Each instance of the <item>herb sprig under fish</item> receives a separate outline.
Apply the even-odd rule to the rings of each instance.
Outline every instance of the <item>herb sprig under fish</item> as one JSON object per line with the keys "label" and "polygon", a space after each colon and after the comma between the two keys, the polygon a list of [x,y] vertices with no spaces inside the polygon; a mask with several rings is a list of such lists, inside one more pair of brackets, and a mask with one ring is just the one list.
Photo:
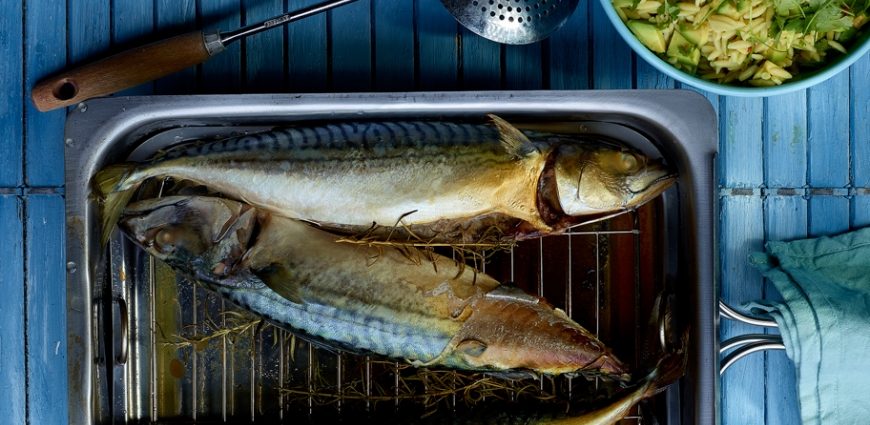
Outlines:
{"label": "herb sprig under fish", "polygon": [[104,199],[101,242],[105,245],[116,220],[138,186],[148,178],[166,176],[195,181],[227,196],[283,216],[331,226],[406,226],[496,214],[521,219],[542,233],[553,231],[553,217],[610,213],[634,207],[660,194],[675,181],[675,174],[659,161],[650,160],[638,152],[596,139],[575,139],[543,133],[521,131],[498,117],[489,115],[495,125],[462,124],[443,122],[382,122],[330,124],[311,127],[294,127],[218,141],[174,152],[147,163],[112,164],[94,177],[97,189]]}
{"label": "herb sprig under fish", "polygon": [[420,252],[422,262],[416,262],[396,251],[334,243],[334,236],[300,222],[265,212],[241,203],[221,198],[176,196],[136,202],[128,207],[118,225],[138,245],[177,271],[196,280],[239,305],[303,337],[358,354],[373,354],[422,366],[435,366],[500,373],[593,374],[621,380],[629,379],[627,367],[612,354],[611,350],[571,319],[539,297],[499,283],[487,275],[457,265],[454,261],[431,253]]}

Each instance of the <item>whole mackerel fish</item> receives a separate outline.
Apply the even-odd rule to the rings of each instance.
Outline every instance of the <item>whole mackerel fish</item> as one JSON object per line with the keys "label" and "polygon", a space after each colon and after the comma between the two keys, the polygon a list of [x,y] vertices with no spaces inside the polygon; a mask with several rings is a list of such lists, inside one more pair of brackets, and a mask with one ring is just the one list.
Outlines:
{"label": "whole mackerel fish", "polygon": [[[638,152],[593,138],[576,139],[536,132],[522,132],[497,116],[489,115],[494,125],[435,122],[376,122],[328,124],[310,127],[293,127],[218,141],[170,153],[146,163],[130,163],[111,165],[95,175],[95,186],[103,198],[102,241],[105,245],[119,215],[136,189],[147,178],[165,176],[195,181],[234,199],[243,201],[266,211],[323,225],[360,226],[405,226],[493,214],[519,218],[543,233],[552,231],[545,209],[570,216],[609,213],[634,207],[660,194],[675,181],[675,174],[659,160],[651,160]],[[543,175],[551,176],[546,186],[541,183]]]}
{"label": "whole mackerel fish", "polygon": [[433,253],[377,249],[369,247],[334,243],[335,236],[296,220],[286,218],[234,201],[215,197],[174,196],[131,203],[118,223],[123,232],[142,248],[183,275],[196,280],[236,304],[307,339],[358,354],[375,355],[420,366],[434,366],[526,376],[529,372],[551,374],[589,374],[624,381],[630,378],[626,365],[616,358],[609,348],[562,312],[539,297],[525,293],[517,287],[503,285],[488,276]]}

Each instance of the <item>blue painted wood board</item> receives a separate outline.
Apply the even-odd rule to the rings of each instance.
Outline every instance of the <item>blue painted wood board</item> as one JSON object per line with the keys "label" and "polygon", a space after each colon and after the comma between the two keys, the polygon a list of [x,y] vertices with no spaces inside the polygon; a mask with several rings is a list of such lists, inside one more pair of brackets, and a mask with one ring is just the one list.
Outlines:
{"label": "blue painted wood board", "polygon": [[15,424],[26,423],[26,397],[25,356],[23,348],[25,344],[24,315],[24,266],[23,211],[20,197],[13,195],[0,195],[0,222],[3,226],[2,231],[3,242],[0,246],[0,286],[3,290],[3,295],[0,299],[0,315],[2,315],[2,326],[0,326],[0,397],[4,402],[0,404],[0,416],[6,423]]}
{"label": "blue painted wood board", "polygon": [[[292,92],[328,92],[328,51],[327,14],[320,14],[290,24],[286,28],[288,51],[286,57],[288,73],[288,89]],[[288,11],[301,9],[310,3],[303,0],[288,0]]]}
{"label": "blue painted wood board", "polygon": [[[764,178],[763,157],[757,153],[762,151],[763,117],[764,103],[763,99],[753,98],[739,98],[727,97],[722,100],[720,114],[725,118],[720,124],[719,183],[722,187],[731,188],[757,188],[764,184]],[[728,232],[732,229],[722,227],[723,232]]]}
{"label": "blue painted wood board", "polygon": [[541,46],[541,42],[519,46],[510,45],[504,47],[505,76],[505,89],[510,90],[531,90],[543,88],[543,77],[541,69],[542,57]]}
{"label": "blue painted wood board", "polygon": [[[271,93],[284,91],[284,39],[282,29],[272,29],[251,36],[241,40],[243,53],[245,60],[245,82],[244,91],[251,93]],[[264,21],[284,13],[283,6],[283,0],[243,0],[242,4],[245,20],[244,25],[253,24]]]}
{"label": "blue painted wood board", "polygon": [[[155,35],[160,38],[177,36],[197,30],[196,0],[157,0],[154,5],[155,21]],[[154,94],[189,94],[196,93],[197,67],[190,67],[173,74],[156,80],[154,84]]]}
{"label": "blue painted wood board", "polygon": [[[767,411],[766,424],[794,424],[800,422],[799,412],[793,407],[797,405],[797,398],[794,365],[787,357],[785,352],[769,352],[764,354],[766,363],[765,371]],[[773,241],[803,239],[807,237],[807,201],[799,196],[770,196],[765,201],[765,240]],[[782,301],[782,297],[769,281],[765,285],[764,299]],[[778,330],[768,330],[764,333],[778,333]]]}
{"label": "blue painted wood board", "polygon": [[[720,273],[723,282],[740,282],[740,285],[722,285],[721,299],[730,305],[739,307],[742,302],[763,298],[763,278],[749,265],[748,256],[750,252],[763,250],[763,205],[760,197],[742,196],[723,197],[720,204],[720,225],[723,230],[720,235],[721,268]],[[722,424],[764,424],[765,403],[764,360],[759,354],[745,358],[734,364],[721,378],[721,394],[732,394],[737,396],[723,398],[721,405]],[[723,340],[731,337],[748,333],[760,333],[759,328],[732,321],[723,320],[720,325],[720,335]]]}
{"label": "blue painted wood board", "polygon": [[806,115],[807,107],[805,90],[792,93],[766,98],[764,146],[763,151],[765,158],[765,174],[767,187],[798,188],[806,184],[807,149]]}
{"label": "blue painted wood board", "polygon": [[371,56],[372,49],[371,28],[371,0],[360,0],[354,3],[329,11],[329,35],[331,42],[331,90],[338,92],[351,92],[370,91],[372,87]]}
{"label": "blue painted wood board", "polygon": [[593,61],[593,89],[633,89],[633,67],[634,55],[630,49],[611,24],[599,1],[591,1],[586,3],[589,8],[590,21],[592,25],[592,33],[595,35],[592,40],[592,55],[590,59]]}
{"label": "blue painted wood board", "polygon": [[[849,144],[850,154],[851,185],[855,188],[863,188],[866,192],[862,195],[856,195],[851,202],[850,220],[852,228],[857,228],[870,225],[870,181],[870,86],[865,82],[870,81],[870,57],[864,56],[855,63],[850,69],[849,76],[850,84],[849,111],[850,133]],[[836,166],[844,167],[845,163]]]}
{"label": "blue painted wood board", "polygon": [[4,93],[7,101],[0,103],[0,134],[4,135],[4,142],[0,144],[0,187],[16,187],[22,184],[22,174],[24,146],[23,134],[23,112],[25,103],[23,77],[23,35],[22,8],[14,2],[1,2],[0,7],[0,14],[6,18],[0,21],[0,56],[5,59],[0,62],[0,93]]}
{"label": "blue painted wood board", "polygon": [[[154,30],[153,26],[154,20],[153,2],[146,2],[138,0],[113,0],[111,7],[112,25],[112,46],[114,51],[120,51],[141,45],[147,44],[152,37]],[[149,82],[117,93],[118,96],[146,95],[153,94],[154,88],[154,82]]]}
{"label": "blue painted wood board", "polygon": [[67,66],[78,66],[83,65],[99,57],[107,55],[111,44],[110,30],[111,26],[111,5],[110,0],[95,0],[91,1],[75,1],[68,4],[68,15],[79,18],[67,21]]}
{"label": "blue painted wood board", "polygon": [[65,252],[64,247],[65,239],[64,198],[59,195],[31,195],[24,201],[25,221],[25,287],[26,331],[28,422],[34,424],[67,424],[68,411],[64,407],[68,401],[67,380],[67,353],[66,344],[67,338],[65,314],[66,308]]}
{"label": "blue painted wood board", "polygon": [[[30,99],[30,90],[36,82],[65,68],[66,64],[66,2],[62,0],[48,0],[25,9],[24,41],[26,48],[24,54],[24,88],[26,92],[25,99]],[[30,101],[25,101],[25,112],[24,183],[32,187],[51,187],[62,186],[64,181],[63,150],[64,142],[63,133],[66,111],[61,109],[45,113],[39,112]]]}
{"label": "blue painted wood board", "polygon": [[590,62],[588,58],[591,46],[589,31],[589,21],[585,5],[580,5],[562,29],[554,33],[543,42],[549,57],[549,62],[545,68],[549,68],[549,89],[559,90],[574,89],[589,89],[589,82]]}
{"label": "blue painted wood board", "polygon": [[[236,42],[229,45],[225,51],[217,55],[200,65],[200,93],[212,94],[219,93],[241,93],[242,82],[241,59],[241,43]],[[226,31],[236,29],[241,26],[241,9],[240,0],[211,0],[198,2],[201,28],[206,31],[217,29]]]}
{"label": "blue painted wood board", "polygon": [[671,89],[676,87],[676,81],[672,78],[654,68],[652,65],[642,60],[636,60],[636,71],[637,79],[635,88],[640,89]]}
{"label": "blue painted wood board", "polygon": [[497,90],[502,88],[502,78],[501,59],[502,45],[484,38],[472,32],[466,28],[462,27],[460,32],[462,45],[461,59],[463,90]]}
{"label": "blue painted wood board", "polygon": [[415,73],[414,57],[415,45],[413,25],[414,7],[414,2],[406,0],[374,0],[373,5],[373,16],[374,50],[375,62],[373,66],[375,74],[374,89],[378,91],[410,91],[414,89]]}
{"label": "blue painted wood board", "polygon": [[417,86],[419,90],[455,90],[459,88],[459,26],[456,20],[448,13],[439,0],[417,0],[416,7],[417,58],[418,68]]}

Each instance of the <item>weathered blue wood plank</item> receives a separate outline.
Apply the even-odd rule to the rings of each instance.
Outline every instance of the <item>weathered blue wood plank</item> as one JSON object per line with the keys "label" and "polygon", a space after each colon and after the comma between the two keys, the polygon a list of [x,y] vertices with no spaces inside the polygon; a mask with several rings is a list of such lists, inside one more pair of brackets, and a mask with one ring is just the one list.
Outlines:
{"label": "weathered blue wood plank", "polygon": [[1,195],[0,200],[0,223],[3,223],[2,233],[4,241],[0,246],[0,285],[3,289],[3,295],[0,299],[0,314],[2,314],[2,326],[0,326],[0,397],[3,401],[0,405],[0,416],[7,424],[24,424],[26,419],[25,393],[26,389],[24,346],[25,342],[24,325],[24,289],[23,230],[21,202],[19,197],[12,195]]}
{"label": "weathered blue wood plank", "polygon": [[569,89],[589,89],[589,73],[591,61],[591,56],[587,9],[584,5],[576,10],[563,27],[551,35],[543,44],[549,53],[549,64],[544,64],[545,70],[549,70],[550,89],[558,90]]}
{"label": "weathered blue wood plank", "polygon": [[417,11],[416,28],[418,48],[419,77],[418,86],[420,90],[453,90],[458,89],[459,75],[458,69],[459,51],[459,24],[447,11],[439,0],[417,0]]}
{"label": "weathered blue wood plank", "polygon": [[414,2],[405,0],[373,0],[374,11],[373,22],[374,29],[375,75],[375,89],[379,91],[410,91],[414,89],[415,72],[414,67],[414,33],[413,26]]}
{"label": "weathered blue wood plank", "polygon": [[[808,175],[807,180],[810,187],[833,188],[841,188],[847,186],[850,182],[849,168],[841,164],[849,164],[849,85],[849,74],[844,72],[839,74],[807,91],[808,110],[807,115],[808,141]],[[821,196],[812,196],[809,201],[809,234],[815,237],[840,233],[849,229],[849,200],[843,197]]]}
{"label": "weathered blue wood plank", "polygon": [[[286,58],[287,62],[289,91],[294,92],[325,92],[328,88],[327,14],[324,13],[291,23],[286,28],[288,41]],[[298,10],[311,4],[304,0],[288,0],[288,10]]]}
{"label": "weathered blue wood plank", "polygon": [[849,73],[841,73],[807,90],[807,103],[808,108],[806,116],[808,135],[807,145],[808,155],[808,184],[812,187],[845,187],[849,182],[849,168],[842,165],[849,162],[849,93]]}
{"label": "weathered blue wood plank", "polygon": [[111,9],[110,0],[93,0],[91,1],[68,1],[68,13],[71,18],[67,20],[67,31],[68,35],[67,44],[67,64],[71,67],[87,64],[107,54],[111,44]]}
{"label": "weathered blue wood plank", "polygon": [[[857,188],[870,188],[870,87],[867,83],[870,79],[870,56],[866,55],[850,66],[850,106],[849,111],[851,136],[850,145],[851,156],[850,160],[851,178],[851,185]],[[864,195],[854,197],[851,203],[851,227],[856,228],[870,225],[870,196]]]}
{"label": "weathered blue wood plank", "polygon": [[787,94],[766,98],[766,129],[764,149],[765,158],[766,184],[770,187],[780,187],[795,188],[804,186],[806,182],[807,156],[807,146],[806,115],[807,107],[805,90]]}
{"label": "weathered blue wood plank", "polygon": [[635,54],[637,79],[636,88],[641,89],[671,89],[676,86],[676,82],[674,79],[659,71],[647,62],[641,58],[638,58]]}
{"label": "weathered blue wood plank", "polygon": [[510,45],[505,46],[504,50],[505,60],[505,88],[509,90],[531,90],[543,88],[542,62],[541,42],[518,46]]}
{"label": "weathered blue wood plank", "polygon": [[[200,93],[241,93],[242,82],[241,63],[241,43],[236,42],[229,45],[225,51],[209,59],[201,65],[200,88]],[[240,9],[240,0],[211,0],[199,2],[199,12],[202,29],[207,31],[216,29],[225,30],[233,30],[241,27]]]}
{"label": "weathered blue wood plank", "polygon": [[633,53],[612,25],[604,11],[599,1],[587,2],[589,10],[593,36],[593,89],[631,89],[633,84],[632,67]]}
{"label": "weathered blue wood plank", "polygon": [[[284,66],[283,29],[277,28],[250,36],[242,40],[245,63],[245,92],[262,93],[284,92]],[[243,0],[242,4],[245,18],[245,25],[261,22],[279,15],[283,14],[283,0]]]}
{"label": "weathered blue wood plank", "polygon": [[22,180],[24,143],[23,134],[24,127],[22,118],[25,99],[23,95],[23,54],[22,50],[23,40],[22,8],[14,1],[0,2],[0,16],[4,17],[0,22],[0,57],[4,58],[0,63],[0,93],[4,93],[5,101],[0,103],[0,134],[4,134],[4,139],[0,144],[0,187],[15,187],[22,184]]}
{"label": "weathered blue wood plank", "polygon": [[[725,97],[721,101],[722,105],[720,111],[721,121],[720,125],[719,156],[719,184],[724,187],[731,188],[758,188],[764,183],[764,171],[762,157],[763,112],[764,108],[763,98],[747,98]],[[722,233],[730,231],[723,227]]]}
{"label": "weathered blue wood plank", "polygon": [[[112,15],[112,47],[118,51],[145,44],[153,41],[154,23],[154,17],[153,2],[148,2],[137,0],[113,0],[111,9]],[[153,95],[154,82],[149,82],[117,93],[118,96]]]}
{"label": "weathered blue wood plank", "polygon": [[462,44],[462,88],[466,90],[496,90],[501,88],[501,45],[497,43],[484,38],[463,27],[460,32]]}
{"label": "weathered blue wood plank", "polygon": [[[807,140],[806,115],[807,102],[805,90],[766,99],[765,118],[765,141],[764,148],[766,183],[767,187],[783,187],[798,188],[804,186],[807,180]],[[768,401],[767,424],[790,424],[800,420],[796,415],[797,407],[793,366],[784,353],[765,353],[767,363],[766,378],[767,384],[766,397]],[[806,237],[808,225],[807,218],[807,201],[799,196],[772,196],[767,198],[765,206],[765,216],[766,240],[789,240]],[[765,299],[782,300],[774,286],[768,280],[765,284]]]}
{"label": "weathered blue wood plank", "polygon": [[26,334],[28,418],[31,424],[62,424],[68,422],[67,392],[66,301],[64,232],[64,198],[59,195],[31,195],[25,199],[26,222],[25,259]]}
{"label": "weathered blue wood plank", "polygon": [[[720,206],[721,210],[720,220],[722,232],[720,234],[721,280],[721,299],[732,306],[739,307],[741,303],[762,298],[764,285],[763,278],[748,262],[748,256],[750,252],[763,250],[763,221],[762,202],[760,197],[740,196],[730,196],[721,198]],[[745,357],[736,363],[722,376],[721,382],[722,404],[722,424],[763,424],[765,415],[764,392],[764,364],[763,357],[759,355]],[[723,340],[738,335],[760,332],[759,328],[728,320],[721,320],[720,335]]]}
{"label": "weathered blue wood plank", "polygon": [[329,11],[330,16],[331,60],[332,65],[331,74],[332,78],[331,89],[337,92],[351,92],[370,91],[372,86],[371,27],[371,0],[360,0],[354,3]]}
{"label": "weathered blue wood plank", "polygon": [[63,127],[65,122],[66,110],[60,109],[48,112],[39,112],[30,101],[30,90],[39,80],[63,70],[66,66],[66,2],[62,0],[36,2],[25,9],[25,71],[26,105],[25,168],[24,183],[32,187],[53,187],[62,186],[64,181],[63,146]]}
{"label": "weathered blue wood plank", "polygon": [[[800,423],[799,409],[797,399],[796,384],[794,366],[783,351],[774,351],[765,353],[767,366],[765,377],[767,385],[766,397],[767,401],[767,414],[766,425],[786,425]],[[766,199],[765,206],[766,217],[765,221],[766,233],[765,237],[767,241],[784,241],[807,238],[807,201],[798,196],[771,196]],[[769,281],[765,284],[765,298],[777,301],[782,301],[782,297]],[[765,333],[779,333],[775,330],[769,330]]]}
{"label": "weathered blue wood plank", "polygon": [[[155,39],[163,39],[187,33],[196,30],[196,0],[156,0],[154,5],[155,21]],[[191,94],[196,93],[196,67],[190,67],[173,74],[156,80],[154,90],[156,94]]]}

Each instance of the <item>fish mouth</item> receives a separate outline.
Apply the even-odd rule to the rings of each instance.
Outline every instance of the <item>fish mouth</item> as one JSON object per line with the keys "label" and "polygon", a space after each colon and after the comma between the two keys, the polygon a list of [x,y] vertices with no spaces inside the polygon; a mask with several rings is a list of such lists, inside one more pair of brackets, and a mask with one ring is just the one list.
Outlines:
{"label": "fish mouth", "polygon": [[629,192],[634,195],[643,194],[648,191],[654,188],[658,185],[666,183],[669,181],[676,181],[678,174],[676,173],[669,173],[653,180],[648,184],[644,187],[638,190],[633,190],[629,188]]}

